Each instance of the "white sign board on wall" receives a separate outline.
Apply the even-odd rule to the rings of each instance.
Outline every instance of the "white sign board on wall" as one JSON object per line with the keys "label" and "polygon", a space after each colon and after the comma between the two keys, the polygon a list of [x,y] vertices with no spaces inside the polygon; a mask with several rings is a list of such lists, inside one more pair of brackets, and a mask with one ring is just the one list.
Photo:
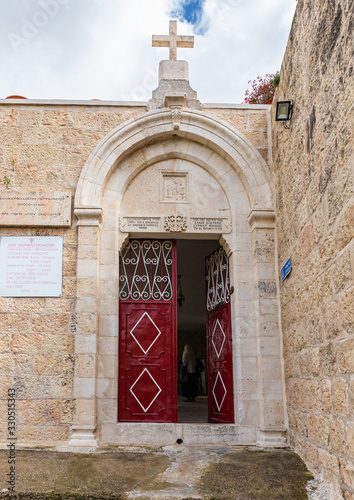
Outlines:
{"label": "white sign board on wall", "polygon": [[63,240],[62,236],[4,236],[0,238],[0,296],[11,297],[60,297],[62,294],[62,282]]}

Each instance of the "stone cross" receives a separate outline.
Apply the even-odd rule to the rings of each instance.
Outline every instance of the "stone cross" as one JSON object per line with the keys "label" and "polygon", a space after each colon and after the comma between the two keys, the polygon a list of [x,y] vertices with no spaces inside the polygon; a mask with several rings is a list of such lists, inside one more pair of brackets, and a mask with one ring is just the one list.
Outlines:
{"label": "stone cross", "polygon": [[169,35],[152,35],[152,47],[169,47],[169,56],[170,60],[177,60],[177,48],[194,48],[194,36],[185,36],[177,35],[177,20],[170,20],[169,27]]}

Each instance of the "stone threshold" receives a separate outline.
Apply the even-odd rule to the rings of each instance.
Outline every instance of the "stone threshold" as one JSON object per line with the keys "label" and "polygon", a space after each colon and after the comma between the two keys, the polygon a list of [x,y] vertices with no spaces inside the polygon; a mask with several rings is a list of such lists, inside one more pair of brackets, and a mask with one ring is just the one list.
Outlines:
{"label": "stone threshold", "polygon": [[[117,424],[106,424],[99,426],[96,432],[92,429],[75,428],[76,432],[69,441],[45,442],[27,442],[16,441],[16,449],[43,451],[41,450],[84,452],[100,451],[106,447],[142,447],[146,446],[153,447],[184,445],[225,445],[247,447],[272,448],[289,448],[285,429],[260,429],[253,426],[241,426],[234,424],[220,424],[200,423],[196,424],[176,423],[121,423]],[[8,442],[0,442],[0,450],[7,449]]]}
{"label": "stone threshold", "polygon": [[254,426],[242,426],[235,424],[224,424],[202,423],[193,424],[181,423],[120,423],[116,424],[104,424],[98,427],[97,437],[100,446],[109,445],[132,445],[155,446],[163,446],[176,444],[188,444],[211,445],[218,444],[248,446],[258,446],[274,448],[284,448],[288,447],[285,428],[279,429],[258,429]]}

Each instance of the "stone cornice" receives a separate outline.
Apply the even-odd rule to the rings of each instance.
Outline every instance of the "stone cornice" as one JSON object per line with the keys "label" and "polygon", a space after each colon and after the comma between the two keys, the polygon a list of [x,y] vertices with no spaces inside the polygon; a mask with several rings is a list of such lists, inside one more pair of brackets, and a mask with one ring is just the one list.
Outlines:
{"label": "stone cornice", "polygon": [[101,100],[77,100],[55,99],[0,99],[0,106],[4,105],[8,106],[17,105],[26,106],[31,105],[48,106],[93,106],[97,107],[101,106],[118,107],[127,107],[146,108],[148,102],[142,101],[123,101]]}
{"label": "stone cornice", "polygon": [[255,229],[275,229],[275,214],[274,210],[267,209],[265,210],[252,210],[248,217],[248,222],[251,227],[251,232]]}

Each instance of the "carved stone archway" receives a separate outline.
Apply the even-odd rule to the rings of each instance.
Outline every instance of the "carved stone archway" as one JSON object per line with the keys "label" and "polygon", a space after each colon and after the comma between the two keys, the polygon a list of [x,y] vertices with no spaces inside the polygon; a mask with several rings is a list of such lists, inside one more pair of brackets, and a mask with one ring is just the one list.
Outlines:
{"label": "carved stone archway", "polygon": [[211,442],[224,441],[243,444],[284,445],[285,417],[278,320],[278,304],[274,247],[274,219],[271,171],[257,150],[244,135],[224,122],[203,112],[184,108],[181,113],[178,131],[174,126],[171,110],[165,108],[141,115],[119,126],[104,138],[92,152],[81,174],[75,197],[75,212],[79,225],[78,266],[77,328],[75,347],[77,369],[74,384],[74,396],[76,400],[76,413],[70,445],[94,446],[98,443],[123,443],[152,444],[157,442],[149,425],[135,424],[118,424],[116,412],[117,387],[118,275],[118,254],[122,243],[129,235],[119,229],[120,206],[127,188],[140,172],[165,159],[180,159],[205,170],[218,182],[229,202],[233,221],[232,231],[228,234],[220,234],[219,238],[231,259],[232,278],[235,283],[233,329],[235,333],[234,355],[235,405],[236,423],[226,430],[214,425],[215,432],[207,438],[184,424],[165,424],[157,431],[162,444],[171,443],[183,433],[190,441],[207,439]]}

